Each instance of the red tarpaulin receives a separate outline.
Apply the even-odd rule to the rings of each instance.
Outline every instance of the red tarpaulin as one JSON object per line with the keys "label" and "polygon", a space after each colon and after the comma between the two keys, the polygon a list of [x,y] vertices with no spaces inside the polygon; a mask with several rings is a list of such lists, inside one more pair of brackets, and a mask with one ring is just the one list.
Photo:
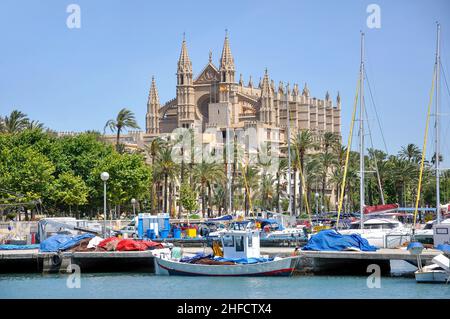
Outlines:
{"label": "red tarpaulin", "polygon": [[143,251],[147,250],[151,248],[163,248],[163,246],[159,243],[151,241],[141,241],[130,239],[120,239],[116,237],[111,237],[106,239],[99,243],[97,247],[103,249],[108,250],[108,243],[115,243],[113,250],[120,251]]}
{"label": "red tarpaulin", "polygon": [[382,212],[395,210],[399,208],[399,205],[397,204],[387,204],[383,205],[367,206],[364,209],[364,214],[378,213]]}

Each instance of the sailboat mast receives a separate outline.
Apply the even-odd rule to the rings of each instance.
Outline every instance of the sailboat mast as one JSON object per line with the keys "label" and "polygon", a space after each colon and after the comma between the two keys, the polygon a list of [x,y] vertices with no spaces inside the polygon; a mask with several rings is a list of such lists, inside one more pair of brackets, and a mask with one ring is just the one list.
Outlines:
{"label": "sailboat mast", "polygon": [[226,144],[227,162],[227,187],[228,203],[229,213],[232,214],[232,200],[231,173],[231,157],[230,136],[230,129],[231,123],[230,114],[229,91],[230,87],[227,87],[227,113],[226,111],[227,119],[226,140],[227,146]]}
{"label": "sailboat mast", "polygon": [[437,219],[437,223],[440,223],[440,170],[439,166],[440,152],[440,123],[439,118],[440,114],[439,105],[439,86],[440,64],[440,25],[441,24],[437,23],[437,32],[436,55],[436,76],[435,80],[436,84],[435,89],[436,98],[435,115],[435,163],[436,185],[436,205]]}
{"label": "sailboat mast", "polygon": [[287,127],[287,131],[288,155],[288,189],[289,205],[288,207],[289,215],[292,216],[292,198],[291,191],[292,193],[291,178],[291,151],[290,130],[290,116],[289,101],[288,97],[289,85],[288,83],[286,86],[286,111],[287,113],[286,117]]}
{"label": "sailboat mast", "polygon": [[365,168],[364,161],[364,127],[363,123],[364,117],[364,103],[363,99],[364,79],[364,34],[365,33],[361,32],[361,52],[360,75],[360,125],[359,129],[360,141],[359,145],[360,157],[360,228],[363,229],[364,225],[363,217],[364,213],[365,199],[365,179],[364,172]]}

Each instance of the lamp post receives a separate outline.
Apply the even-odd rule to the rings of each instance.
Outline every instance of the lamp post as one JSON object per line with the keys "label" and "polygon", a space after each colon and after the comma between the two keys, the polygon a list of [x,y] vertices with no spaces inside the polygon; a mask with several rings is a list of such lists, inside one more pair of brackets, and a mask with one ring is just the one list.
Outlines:
{"label": "lamp post", "polygon": [[135,198],[133,198],[131,199],[131,203],[133,206],[133,221],[136,216],[135,209],[136,202],[137,202]]}
{"label": "lamp post", "polygon": [[104,236],[106,239],[106,231],[107,213],[107,207],[106,190],[106,183],[109,178],[109,173],[105,172],[102,172],[100,176],[102,180],[104,183],[104,223]]}

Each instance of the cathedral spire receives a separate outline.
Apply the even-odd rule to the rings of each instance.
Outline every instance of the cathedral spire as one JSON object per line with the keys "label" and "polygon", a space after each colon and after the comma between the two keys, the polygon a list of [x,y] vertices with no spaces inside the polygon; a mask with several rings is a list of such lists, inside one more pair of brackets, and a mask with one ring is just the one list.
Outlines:
{"label": "cathedral spire", "polygon": [[186,44],[185,35],[184,33],[183,36],[182,46],[178,63],[178,73],[192,73],[192,64],[189,57],[187,48]]}
{"label": "cathedral spire", "polygon": [[328,101],[330,100],[330,95],[328,91],[326,91],[325,100]]}
{"label": "cathedral spire", "polygon": [[240,74],[239,85],[242,86],[244,85],[242,73]]}
{"label": "cathedral spire", "polygon": [[267,70],[266,69],[261,85],[261,99],[260,118],[263,123],[271,125],[276,123],[274,103],[273,91]]}
{"label": "cathedral spire", "polygon": [[338,109],[339,107],[340,109],[341,103],[341,101],[340,92],[338,91],[336,99]]}
{"label": "cathedral spire", "polygon": [[159,114],[160,102],[155,80],[153,75],[150,89],[149,94],[147,106],[146,123],[146,132],[150,134],[159,134]]}
{"label": "cathedral spire", "polygon": [[152,76],[152,80],[149,95],[149,102],[157,102],[159,105],[159,97],[154,76]]}
{"label": "cathedral spire", "polygon": [[252,77],[250,74],[248,85],[248,87],[253,88],[254,87],[252,79]]}
{"label": "cathedral spire", "polygon": [[226,29],[226,33],[220,62],[221,82],[225,82],[232,83],[234,82],[234,70],[235,72],[234,60],[231,52],[228,35],[228,31]]}
{"label": "cathedral spire", "polygon": [[262,92],[261,91],[262,96],[272,96],[272,90],[270,86],[269,78],[268,73],[266,68],[265,73],[261,84],[261,88]]}
{"label": "cathedral spire", "polygon": [[303,89],[302,95],[307,96],[305,97],[309,97],[309,95],[310,93],[306,82],[305,81],[305,85]]}

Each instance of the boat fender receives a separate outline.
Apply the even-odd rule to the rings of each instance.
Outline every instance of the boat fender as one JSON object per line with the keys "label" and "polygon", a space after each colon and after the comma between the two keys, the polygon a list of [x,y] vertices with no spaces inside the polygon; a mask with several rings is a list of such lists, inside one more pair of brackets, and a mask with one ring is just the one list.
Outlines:
{"label": "boat fender", "polygon": [[62,259],[59,254],[56,254],[52,256],[51,260],[52,266],[57,266],[61,264],[62,260]]}

